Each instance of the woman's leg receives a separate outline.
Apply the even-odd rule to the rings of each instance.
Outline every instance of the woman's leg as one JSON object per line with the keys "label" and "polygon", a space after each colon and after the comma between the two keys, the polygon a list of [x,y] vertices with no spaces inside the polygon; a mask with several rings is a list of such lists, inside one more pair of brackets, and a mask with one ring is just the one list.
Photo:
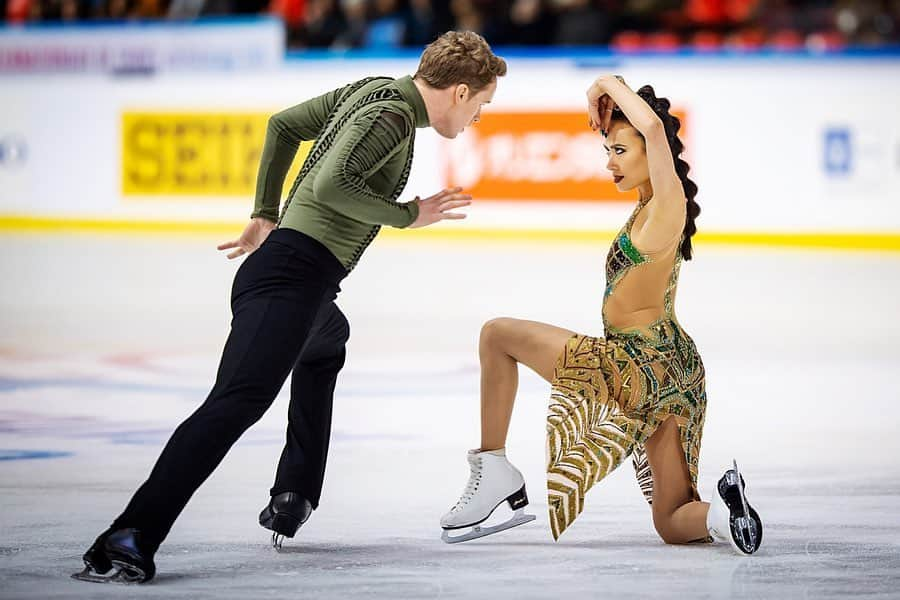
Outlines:
{"label": "woman's leg", "polygon": [[510,318],[498,318],[487,322],[482,328],[479,346],[481,370],[481,409],[482,429],[481,450],[492,450],[504,447],[518,384],[518,362],[526,365],[548,381],[552,381],[557,359],[574,332],[542,323]]}
{"label": "woman's leg", "polygon": [[707,515],[710,504],[694,500],[693,490],[677,424],[674,417],[669,417],[646,442],[645,446],[653,478],[653,496],[652,509],[655,528],[665,542],[671,544],[687,543],[708,538]]}

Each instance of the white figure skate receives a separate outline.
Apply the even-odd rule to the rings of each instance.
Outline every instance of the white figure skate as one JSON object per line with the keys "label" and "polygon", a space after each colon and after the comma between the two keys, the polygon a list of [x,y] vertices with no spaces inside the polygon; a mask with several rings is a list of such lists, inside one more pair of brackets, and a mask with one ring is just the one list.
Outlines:
{"label": "white figure skate", "polygon": [[[467,457],[470,467],[470,477],[465,489],[455,506],[441,518],[441,525],[443,529],[442,540],[447,543],[463,542],[493,534],[534,520],[536,516],[524,514],[524,508],[528,503],[524,479],[521,473],[506,459],[504,449],[489,451],[469,450]],[[504,500],[514,512],[510,519],[497,525],[489,526],[480,526]],[[454,530],[473,528],[459,535],[450,535]]]}
{"label": "white figure skate", "polygon": [[723,541],[729,541],[737,552],[748,555],[754,553],[760,546],[762,540],[763,528],[760,517],[747,501],[745,493],[745,483],[734,461],[732,469],[727,470],[719,481],[711,500],[707,520],[708,529],[713,538]]}

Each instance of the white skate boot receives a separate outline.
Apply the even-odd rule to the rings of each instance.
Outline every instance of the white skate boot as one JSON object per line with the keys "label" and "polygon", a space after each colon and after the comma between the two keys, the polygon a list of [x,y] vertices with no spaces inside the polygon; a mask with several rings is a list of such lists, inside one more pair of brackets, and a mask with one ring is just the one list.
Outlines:
{"label": "white skate boot", "polygon": [[727,470],[719,481],[710,501],[710,507],[707,518],[708,531],[712,537],[721,541],[729,541],[737,552],[750,555],[761,546],[763,527],[759,514],[748,504],[745,494],[745,483],[734,461],[732,469]]}
{"label": "white skate boot", "polygon": [[[441,518],[441,525],[443,529],[442,540],[447,543],[463,542],[493,534],[534,520],[536,516],[524,514],[524,508],[528,503],[523,475],[506,458],[504,449],[489,451],[469,450],[467,457],[470,467],[470,478],[462,495],[454,507]],[[514,512],[512,517],[505,522],[497,525],[483,527],[479,525],[490,517],[494,510],[506,500]],[[472,527],[472,530],[452,537],[450,531]]]}

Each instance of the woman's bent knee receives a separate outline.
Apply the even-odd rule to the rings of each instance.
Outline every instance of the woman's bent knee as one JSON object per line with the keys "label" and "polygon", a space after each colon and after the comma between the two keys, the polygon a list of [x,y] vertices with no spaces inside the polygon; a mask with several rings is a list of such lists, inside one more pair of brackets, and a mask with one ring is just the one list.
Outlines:
{"label": "woman's bent knee", "polygon": [[489,320],[482,326],[480,338],[480,343],[482,347],[487,346],[495,346],[501,343],[506,334],[511,330],[517,320],[506,317],[500,317]]}

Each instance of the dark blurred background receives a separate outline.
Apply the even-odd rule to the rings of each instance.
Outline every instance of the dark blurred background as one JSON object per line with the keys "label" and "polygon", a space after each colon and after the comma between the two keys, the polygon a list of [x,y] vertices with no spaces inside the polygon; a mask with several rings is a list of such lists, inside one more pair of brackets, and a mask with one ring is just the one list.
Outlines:
{"label": "dark blurred background", "polygon": [[780,50],[835,50],[851,46],[880,46],[900,43],[900,0],[424,0],[0,0],[3,15],[8,24],[105,20],[162,19],[184,21],[211,16],[273,14],[284,20],[289,48],[370,48],[422,47],[441,32],[451,29],[477,30],[494,45],[561,46],[585,46],[608,45],[620,51],[639,50],[663,51],[686,47],[698,50],[755,50],[769,48]]}

